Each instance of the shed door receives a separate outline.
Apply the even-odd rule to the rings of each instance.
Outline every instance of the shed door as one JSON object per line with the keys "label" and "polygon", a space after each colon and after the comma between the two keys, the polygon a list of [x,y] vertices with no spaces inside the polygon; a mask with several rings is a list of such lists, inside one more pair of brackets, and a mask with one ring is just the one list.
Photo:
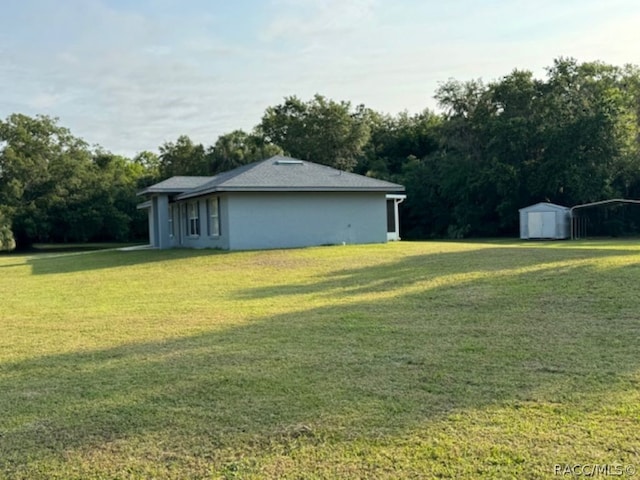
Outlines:
{"label": "shed door", "polygon": [[530,212],[528,216],[529,238],[556,238],[556,216],[555,212]]}

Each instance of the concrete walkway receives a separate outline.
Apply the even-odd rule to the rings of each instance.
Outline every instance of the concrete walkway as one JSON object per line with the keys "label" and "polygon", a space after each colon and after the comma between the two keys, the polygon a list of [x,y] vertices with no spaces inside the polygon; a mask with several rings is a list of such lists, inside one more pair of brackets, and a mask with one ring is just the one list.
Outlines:
{"label": "concrete walkway", "polygon": [[123,247],[116,249],[119,251],[131,251],[142,250],[152,249],[156,248],[150,245],[135,245],[133,246]]}

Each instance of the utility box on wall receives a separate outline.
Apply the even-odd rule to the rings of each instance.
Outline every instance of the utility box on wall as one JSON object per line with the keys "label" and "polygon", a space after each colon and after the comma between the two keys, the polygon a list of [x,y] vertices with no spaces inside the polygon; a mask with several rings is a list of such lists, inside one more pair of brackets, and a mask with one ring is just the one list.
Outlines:
{"label": "utility box on wall", "polygon": [[570,208],[546,202],[542,202],[519,210],[520,214],[520,239],[566,239],[570,237]]}

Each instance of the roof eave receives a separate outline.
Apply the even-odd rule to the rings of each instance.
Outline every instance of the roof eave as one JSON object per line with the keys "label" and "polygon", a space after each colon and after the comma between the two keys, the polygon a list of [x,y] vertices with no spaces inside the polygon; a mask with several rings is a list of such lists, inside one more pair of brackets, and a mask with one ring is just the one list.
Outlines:
{"label": "roof eave", "polygon": [[361,192],[378,192],[382,193],[399,192],[404,192],[405,188],[399,185],[398,186],[382,187],[291,187],[225,187],[223,186],[196,192],[186,192],[176,197],[176,200],[181,200],[208,195],[213,193],[232,192]]}
{"label": "roof eave", "polygon": [[186,189],[166,189],[150,188],[146,188],[136,194],[138,196],[153,194],[165,194],[174,195],[184,193]]}

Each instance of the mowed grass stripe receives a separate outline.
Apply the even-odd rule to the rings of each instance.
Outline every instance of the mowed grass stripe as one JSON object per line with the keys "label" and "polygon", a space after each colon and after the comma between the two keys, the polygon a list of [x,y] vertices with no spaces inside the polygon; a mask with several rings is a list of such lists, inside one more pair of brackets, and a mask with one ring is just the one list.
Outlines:
{"label": "mowed grass stripe", "polygon": [[0,477],[21,478],[551,478],[556,463],[619,463],[640,465],[640,383],[638,345],[640,338],[637,285],[640,272],[640,246],[633,241],[529,243],[497,241],[493,242],[434,242],[332,247],[259,252],[175,251],[94,252],[86,255],[0,255],[0,412]]}

